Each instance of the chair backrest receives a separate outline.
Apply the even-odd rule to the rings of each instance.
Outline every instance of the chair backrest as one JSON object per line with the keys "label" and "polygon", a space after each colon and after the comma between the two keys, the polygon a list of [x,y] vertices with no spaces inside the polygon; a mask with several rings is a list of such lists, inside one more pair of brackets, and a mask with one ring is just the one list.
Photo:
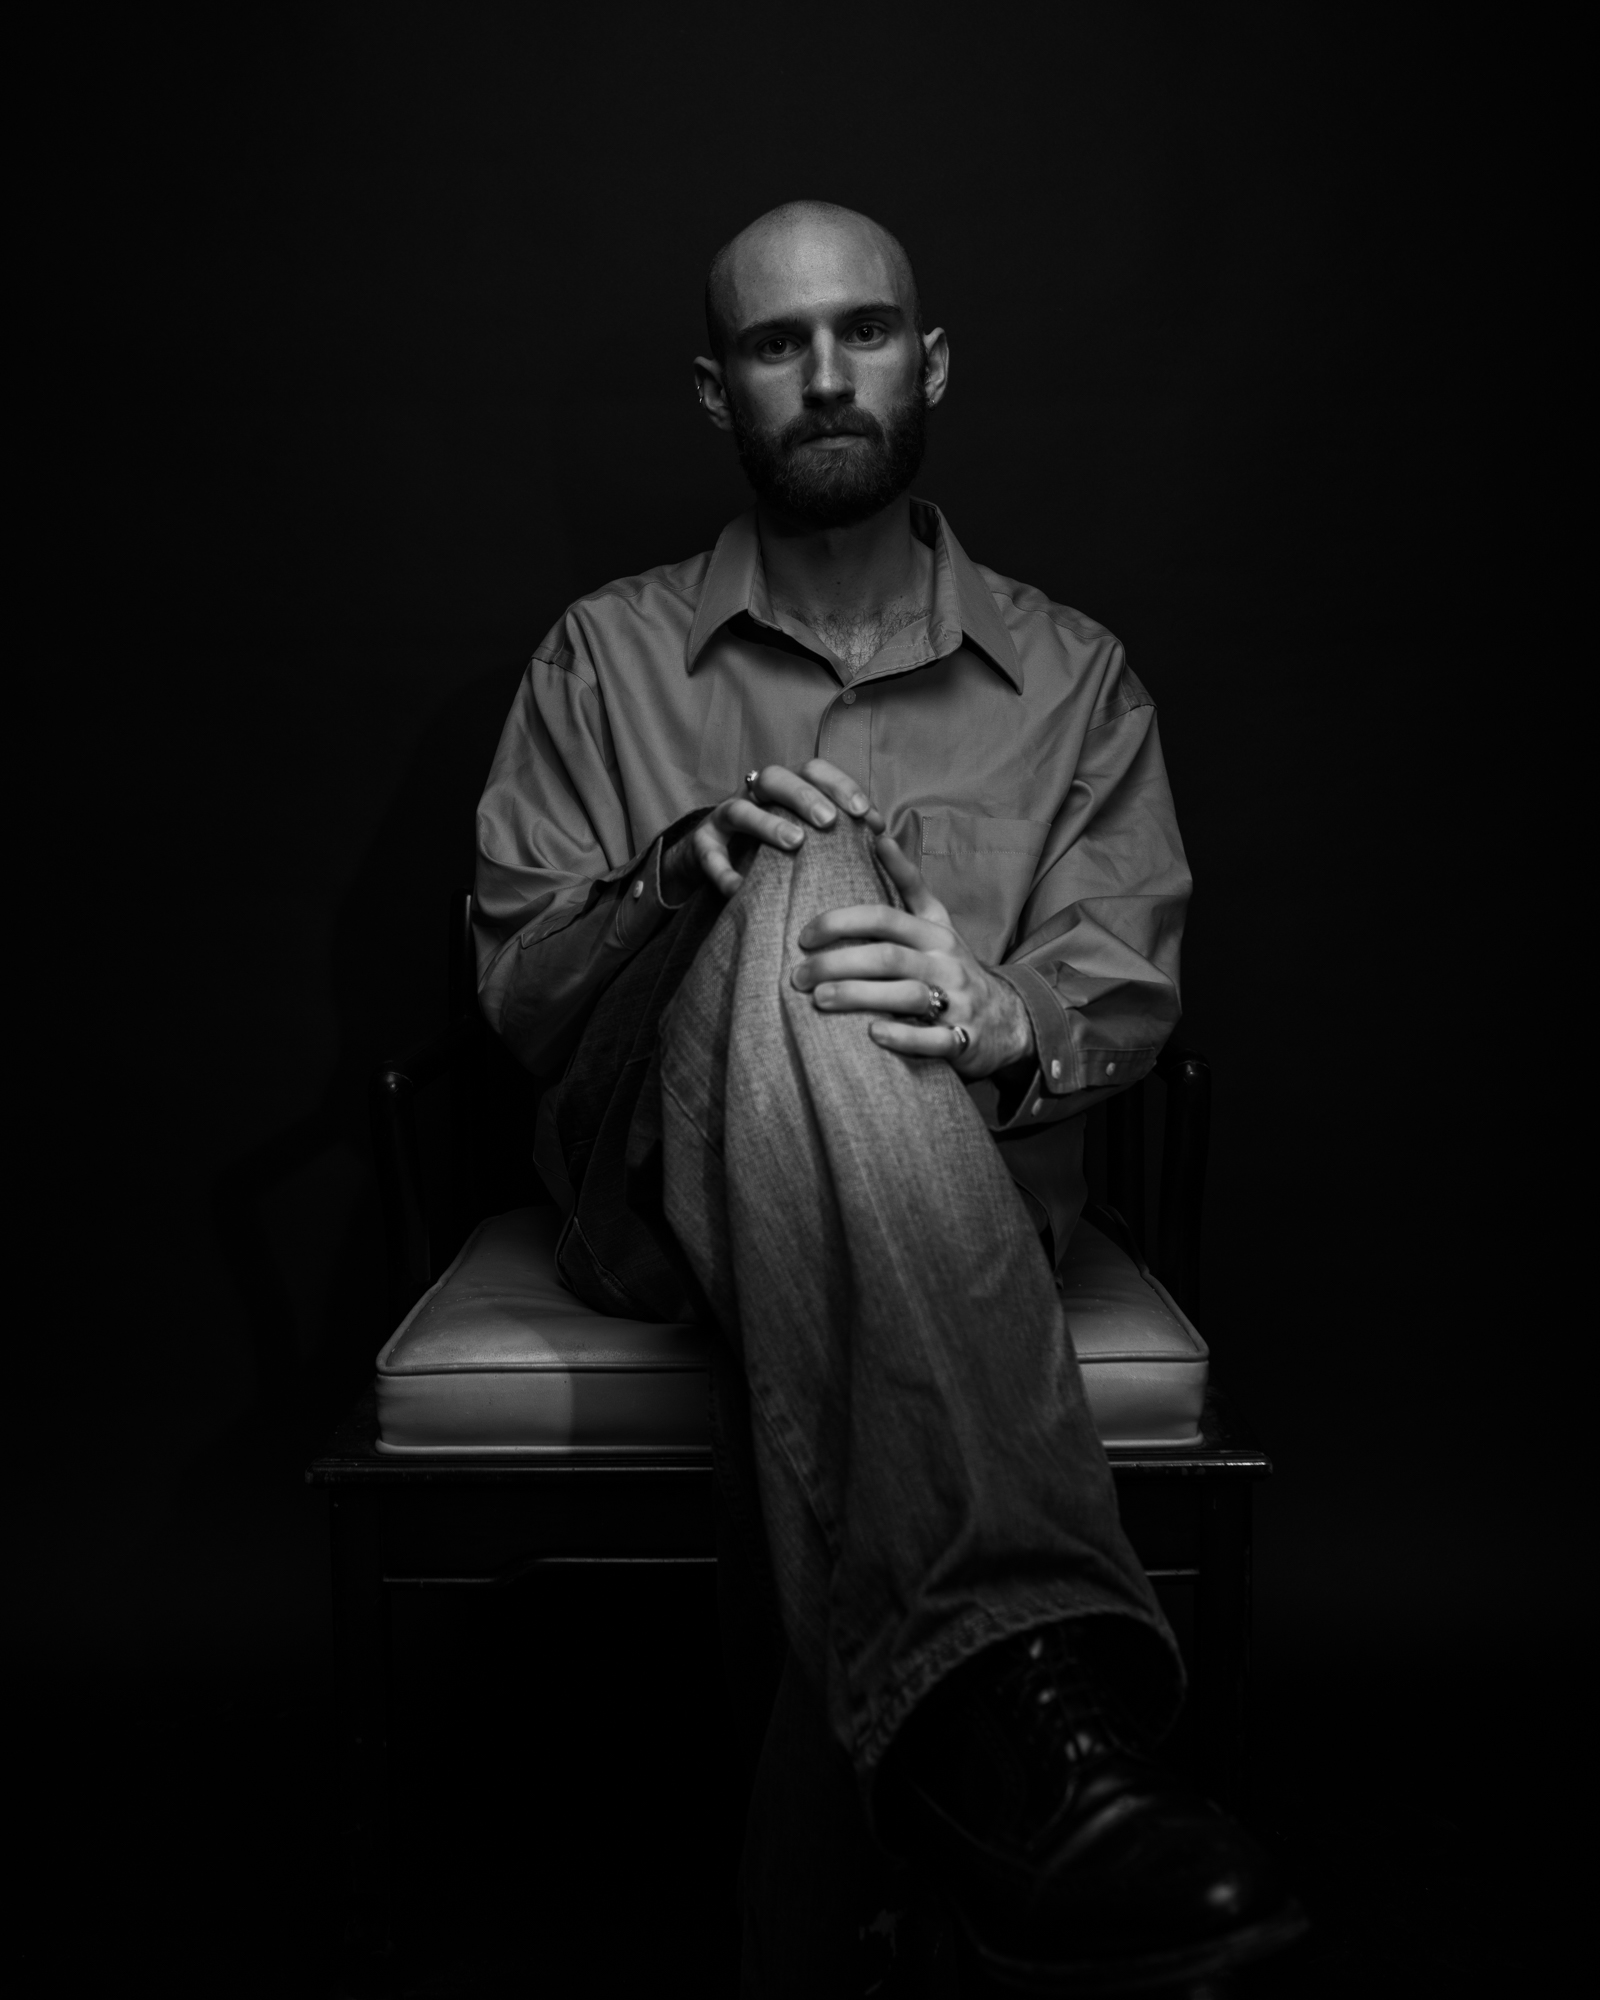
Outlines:
{"label": "chair backrest", "polygon": [[457,1041],[451,1064],[450,1216],[457,1243],[486,1215],[548,1200],[532,1159],[534,1125],[543,1085],[520,1065],[486,1023],[478,1005],[471,890],[458,890],[451,896],[447,967],[447,1001]]}
{"label": "chair backrest", "polygon": [[1085,1167],[1094,1219],[1104,1227],[1109,1210],[1113,1235],[1125,1235],[1125,1246],[1148,1264],[1192,1318],[1199,1294],[1200,1233],[1210,1126],[1211,1069],[1205,1057],[1180,1045],[1168,1045],[1149,1078],[1092,1109],[1086,1120]]}
{"label": "chair backrest", "polygon": [[451,895],[447,966],[447,991],[450,1020],[457,1020],[470,1009],[476,1009],[476,965],[472,918],[473,892],[468,888],[455,890]]}

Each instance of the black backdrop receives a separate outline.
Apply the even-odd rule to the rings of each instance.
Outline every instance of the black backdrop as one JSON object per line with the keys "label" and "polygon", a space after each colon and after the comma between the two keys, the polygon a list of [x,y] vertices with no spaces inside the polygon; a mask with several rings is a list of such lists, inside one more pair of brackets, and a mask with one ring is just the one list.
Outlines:
{"label": "black backdrop", "polygon": [[1516,723],[1470,605],[1496,336],[1468,279],[1496,201],[1458,50],[1335,7],[1018,6],[773,15],[745,7],[329,5],[228,9],[119,42],[97,118],[71,124],[62,153],[87,197],[70,237],[84,304],[60,430],[71,552],[35,775],[46,782],[44,988],[70,1039],[56,1065],[47,1218],[69,1219],[36,1408],[71,1411],[71,1453],[47,1416],[27,1453],[27,1653],[96,1708],[116,1686],[240,1687],[314,1690],[326,1620],[321,1520],[297,1466],[381,1326],[378,1228],[362,1111],[367,1070],[441,1020],[443,894],[470,866],[472,807],[524,659],[568,599],[608,578],[704,548],[743,497],[736,469],[693,401],[702,272],[714,246],[776,199],[812,193],[865,208],[903,236],[955,360],[922,480],[974,555],[1109,624],[1156,698],[1198,888],[1186,963],[1187,1037],[1213,1056],[1218,1094],[1203,1317],[1241,1418],[1280,1463],[1260,1510],[1262,1684],[1307,1717],[1403,1689],[1390,1744],[1432,1784],[1473,1702],[1565,1657],[1573,1618],[1550,1528],[1563,1499],[1519,1363],[1510,1230],[1528,1217],[1528,1162],[1494,1121],[1511,1093],[1487,1014],[1507,946],[1484,770]]}

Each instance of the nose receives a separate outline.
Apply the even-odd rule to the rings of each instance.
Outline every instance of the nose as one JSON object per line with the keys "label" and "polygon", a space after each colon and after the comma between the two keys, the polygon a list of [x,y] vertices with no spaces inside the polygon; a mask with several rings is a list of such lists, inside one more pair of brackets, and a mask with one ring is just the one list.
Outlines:
{"label": "nose", "polygon": [[853,399],[854,387],[848,353],[829,330],[820,329],[812,342],[803,389],[805,400],[813,404],[829,404]]}

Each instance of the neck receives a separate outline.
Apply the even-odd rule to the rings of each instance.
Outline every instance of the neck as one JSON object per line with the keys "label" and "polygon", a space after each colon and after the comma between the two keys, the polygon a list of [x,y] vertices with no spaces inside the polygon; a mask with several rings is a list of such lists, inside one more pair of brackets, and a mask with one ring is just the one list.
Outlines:
{"label": "neck", "polygon": [[774,603],[792,610],[813,626],[866,619],[909,599],[926,600],[926,581],[932,567],[929,552],[912,532],[909,495],[902,495],[879,513],[853,527],[821,530],[794,522],[762,505],[758,510],[758,526],[767,581]]}

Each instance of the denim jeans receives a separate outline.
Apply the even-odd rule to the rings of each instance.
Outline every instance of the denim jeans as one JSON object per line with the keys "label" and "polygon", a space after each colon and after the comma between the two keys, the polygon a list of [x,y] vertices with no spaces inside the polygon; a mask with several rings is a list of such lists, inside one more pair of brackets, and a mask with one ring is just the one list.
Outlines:
{"label": "denim jeans", "polygon": [[805,922],[831,907],[897,900],[859,826],[809,833],[797,855],[760,847],[730,902],[705,887],[627,967],[599,1001],[564,1080],[548,1100],[538,1155],[569,1213],[559,1260],[571,1289],[601,1309],[649,1318],[703,1317],[716,1324],[736,1373],[732,1449],[755,1467],[744,1537],[765,1540],[781,1631],[865,1789],[900,1724],[935,1681],[998,1637],[1074,1618],[1132,1727],[1153,1738],[1170,1725],[1182,1693],[1177,1648],[1119,1523],[1110,1469],[1095,1433],[1050,1265],[997,1149],[959,1078],[944,1062],[902,1059],[871,1041],[865,1015],[825,1014],[790,983]]}

